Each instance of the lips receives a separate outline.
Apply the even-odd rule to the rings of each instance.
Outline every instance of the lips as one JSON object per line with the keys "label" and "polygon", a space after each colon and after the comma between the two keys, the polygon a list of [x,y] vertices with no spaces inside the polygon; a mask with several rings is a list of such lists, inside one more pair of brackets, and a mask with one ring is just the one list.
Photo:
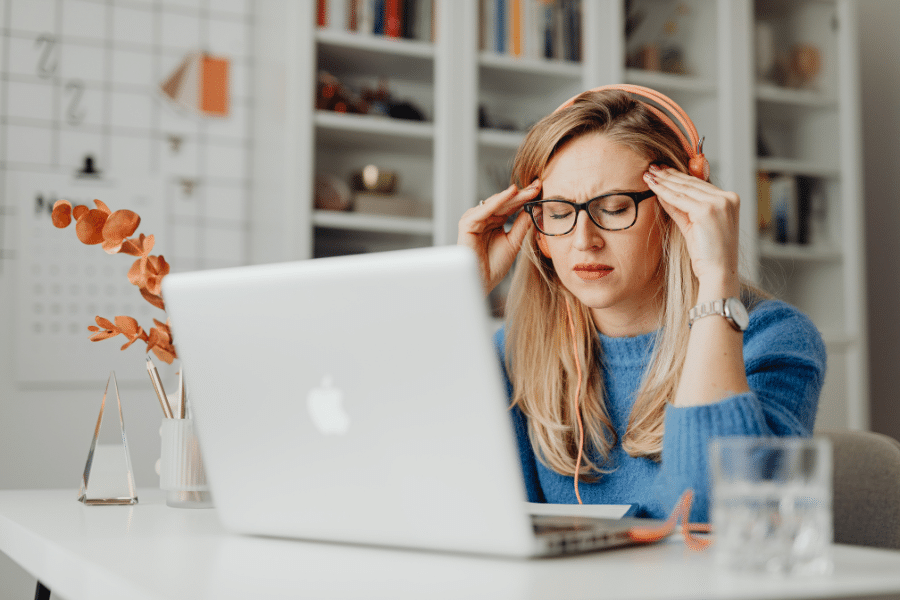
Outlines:
{"label": "lips", "polygon": [[584,280],[597,280],[602,278],[609,274],[614,270],[610,265],[581,263],[574,266],[573,270],[577,276]]}

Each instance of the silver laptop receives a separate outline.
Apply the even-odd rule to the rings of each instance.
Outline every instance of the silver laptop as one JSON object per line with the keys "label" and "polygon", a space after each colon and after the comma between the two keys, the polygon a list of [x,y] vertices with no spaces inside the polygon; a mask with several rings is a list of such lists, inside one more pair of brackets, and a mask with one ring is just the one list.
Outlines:
{"label": "silver laptop", "polygon": [[499,361],[491,339],[492,328],[474,257],[467,248],[449,246],[169,275],[164,281],[163,291],[176,345],[180,355],[212,493],[222,524],[233,532],[303,539],[516,556],[539,556],[629,544],[628,528],[639,520],[544,517],[527,515],[524,487]]}

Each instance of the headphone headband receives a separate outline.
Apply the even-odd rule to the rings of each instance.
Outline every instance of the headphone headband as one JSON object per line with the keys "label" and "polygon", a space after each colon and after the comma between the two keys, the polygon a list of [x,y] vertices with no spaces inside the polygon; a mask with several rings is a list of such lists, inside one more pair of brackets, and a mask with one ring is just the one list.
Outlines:
{"label": "headphone headband", "polygon": [[[709,177],[709,166],[702,151],[703,140],[699,137],[695,126],[684,110],[672,99],[653,89],[641,86],[628,84],[613,84],[586,90],[590,92],[613,90],[626,92],[635,100],[640,102],[664,122],[678,137],[681,143],[691,160],[689,167],[691,174],[707,181]],[[553,112],[557,112],[574,104],[575,100],[585,92],[583,92],[567,100]]]}

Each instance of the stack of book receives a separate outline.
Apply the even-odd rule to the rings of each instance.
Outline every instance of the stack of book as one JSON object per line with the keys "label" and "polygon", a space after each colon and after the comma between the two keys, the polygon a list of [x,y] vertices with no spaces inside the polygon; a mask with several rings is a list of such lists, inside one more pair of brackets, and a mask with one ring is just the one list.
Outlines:
{"label": "stack of book", "polygon": [[580,62],[581,52],[581,0],[480,0],[481,17],[480,46],[483,51],[537,59],[556,59]]}
{"label": "stack of book", "polygon": [[317,0],[317,23],[319,27],[347,31],[426,41],[434,41],[434,28],[435,0]]}
{"label": "stack of book", "polygon": [[811,177],[759,172],[757,176],[757,190],[759,226],[761,235],[777,243],[806,245],[820,243],[824,234],[822,225],[826,203],[825,191],[819,181]]}

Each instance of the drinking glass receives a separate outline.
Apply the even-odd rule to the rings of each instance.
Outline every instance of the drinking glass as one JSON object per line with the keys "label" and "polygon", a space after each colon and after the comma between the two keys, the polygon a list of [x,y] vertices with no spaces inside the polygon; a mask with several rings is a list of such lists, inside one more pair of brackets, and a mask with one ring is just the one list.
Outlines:
{"label": "drinking glass", "polygon": [[710,465],[712,476],[712,523],[715,536],[714,548],[716,565],[732,570],[775,573],[787,575],[822,574],[830,573],[833,568],[831,549],[833,534],[832,509],[832,452],[830,440],[823,438],[773,437],[730,437],[714,439],[710,445]]}

